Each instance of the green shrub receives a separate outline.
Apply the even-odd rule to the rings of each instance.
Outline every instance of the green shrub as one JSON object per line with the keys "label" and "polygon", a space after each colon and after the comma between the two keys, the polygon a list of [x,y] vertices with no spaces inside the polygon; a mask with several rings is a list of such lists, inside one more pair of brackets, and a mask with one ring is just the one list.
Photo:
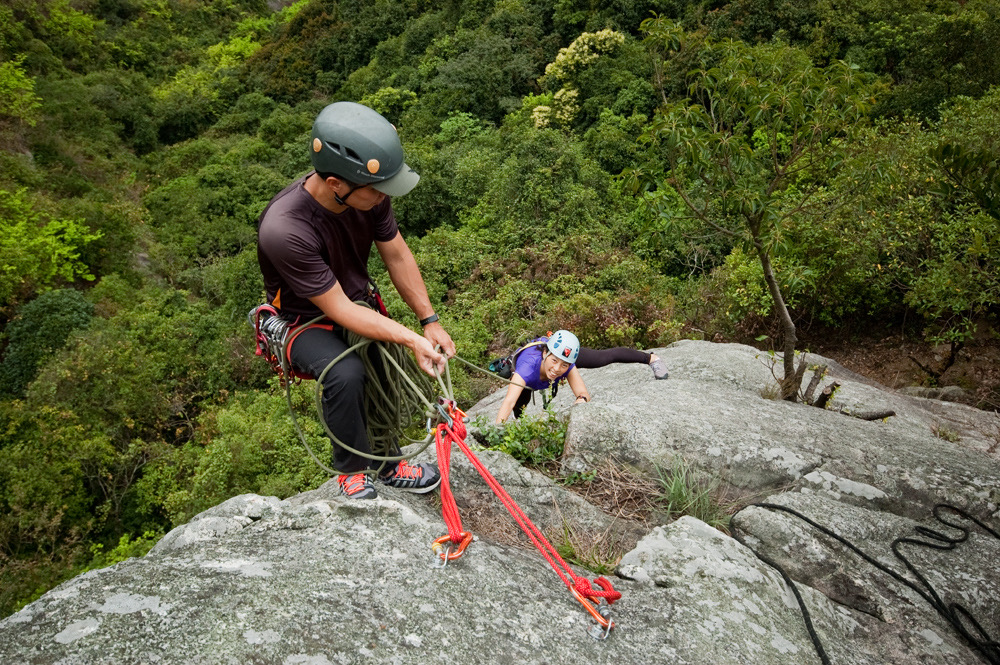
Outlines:
{"label": "green shrub", "polygon": [[42,211],[24,189],[11,192],[0,187],[0,254],[3,258],[0,270],[0,307],[0,311],[11,304],[22,301],[34,293],[79,279],[93,279],[88,267],[80,259],[81,249],[101,236],[97,233],[93,233],[79,219],[57,219]]}
{"label": "green shrub", "polygon": [[[271,392],[236,394],[229,403],[209,410],[200,418],[194,440],[172,455],[153,461],[138,484],[137,491],[149,511],[163,512],[173,525],[183,524],[196,514],[236,495],[249,492],[283,498],[317,487],[329,478],[304,449],[292,423],[283,391]],[[331,443],[324,435],[312,405],[312,385],[298,387],[293,392],[299,422],[315,454],[326,464],[330,463]]]}
{"label": "green shrub", "polygon": [[213,127],[214,132],[233,134],[255,134],[264,121],[272,116],[277,106],[276,102],[268,97],[258,92],[250,92],[239,97],[235,104],[220,119]]}
{"label": "green shrub", "polygon": [[103,568],[123,561],[130,558],[144,556],[164,534],[153,531],[147,531],[133,539],[129,534],[122,535],[115,546],[111,550],[106,552],[103,544],[97,543],[90,547],[92,557],[85,570],[90,570]]}
{"label": "green shrub", "polygon": [[184,292],[152,289],[133,292],[116,280],[111,280],[110,286],[99,293],[132,299],[122,304],[110,298],[97,304],[98,311],[112,313],[109,319],[94,318],[87,335],[74,337],[70,345],[47,363],[27,393],[26,402],[32,410],[48,407],[71,412],[80,424],[111,439],[123,451],[136,439],[148,442],[182,440],[189,436],[195,410],[202,401],[213,399],[224,390],[233,390],[234,356],[227,336],[233,325],[205,302],[190,301]]}
{"label": "green shrub", "polygon": [[256,243],[256,224],[258,216],[269,200],[288,183],[285,177],[260,163],[273,154],[273,149],[257,138],[244,140],[230,146],[230,150],[195,172],[172,180],[148,193],[144,201],[150,212],[152,228],[162,248],[152,256],[157,268],[166,274],[175,276],[185,269],[195,266],[203,259],[216,256],[231,256]]}
{"label": "green shrub", "polygon": [[558,459],[563,453],[567,428],[567,422],[559,418],[550,408],[546,408],[544,414],[539,416],[523,415],[518,418],[512,418],[502,425],[488,424],[481,422],[477,423],[487,447],[505,452],[519,461],[533,465],[541,465]]}
{"label": "green shrub", "polygon": [[86,327],[90,322],[94,308],[78,290],[61,289],[47,292],[20,308],[18,315],[6,328],[8,343],[0,368],[0,392],[12,396],[22,396],[29,382],[34,379],[39,365],[43,359],[62,348],[71,333],[75,330]]}
{"label": "green shrub", "polygon": [[244,321],[249,310],[264,301],[265,293],[263,280],[258,263],[256,247],[248,247],[234,257],[222,257],[198,269],[193,269],[184,275],[187,280],[196,281],[196,291],[213,305],[221,308],[218,312],[233,321]]}

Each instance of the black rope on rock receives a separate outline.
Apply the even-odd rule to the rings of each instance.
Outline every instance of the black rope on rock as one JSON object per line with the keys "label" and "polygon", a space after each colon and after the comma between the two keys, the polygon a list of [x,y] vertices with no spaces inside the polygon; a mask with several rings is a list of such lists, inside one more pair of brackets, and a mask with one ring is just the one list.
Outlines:
{"label": "black rope on rock", "polygon": [[[913,545],[943,551],[954,550],[957,545],[968,540],[970,529],[963,525],[948,521],[942,511],[951,511],[973,523],[1000,541],[1000,533],[960,508],[947,504],[937,504],[933,510],[933,516],[944,525],[959,532],[959,536],[951,537],[939,531],[920,525],[914,528],[915,533],[927,539],[922,540],[909,536],[901,536],[892,541],[890,549],[917,580],[912,580],[874,559],[845,538],[795,510],[784,506],[768,503],[757,503],[750,506],[780,511],[795,516],[845,546],[863,559],[921,596],[991,665],[1000,665],[1000,645],[966,608],[956,603],[945,603],[927,579],[900,550],[901,545]],[[734,537],[742,544],[750,548],[759,559],[777,571],[792,590],[800,607],[808,631],[823,665],[829,665],[830,661],[814,629],[807,607],[789,576],[780,565],[755,550],[734,532]]]}

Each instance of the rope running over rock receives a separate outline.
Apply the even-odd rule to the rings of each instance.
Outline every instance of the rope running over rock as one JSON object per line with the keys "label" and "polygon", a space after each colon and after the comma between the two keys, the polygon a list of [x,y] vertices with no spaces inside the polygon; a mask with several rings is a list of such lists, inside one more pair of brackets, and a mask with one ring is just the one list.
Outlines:
{"label": "rope running over rock", "polygon": [[[958,507],[947,504],[937,504],[933,510],[933,516],[942,524],[960,533],[952,537],[934,529],[919,525],[913,530],[924,539],[902,535],[891,542],[890,549],[916,580],[911,579],[881,563],[845,538],[791,508],[771,503],[757,503],[750,506],[783,512],[798,518],[845,546],[866,561],[921,596],[991,665],[1000,665],[1000,642],[990,636],[980,622],[964,607],[956,603],[946,603],[927,579],[900,550],[901,545],[910,545],[944,551],[954,550],[957,545],[966,541],[970,533],[970,527],[949,521],[942,512],[949,511],[977,525],[985,532],[1000,540],[1000,533]],[[814,628],[807,608],[794,583],[780,565],[748,545],[734,530],[734,537],[742,544],[748,547],[763,562],[776,570],[792,590],[801,609],[807,629],[823,665],[829,665],[830,660]]]}

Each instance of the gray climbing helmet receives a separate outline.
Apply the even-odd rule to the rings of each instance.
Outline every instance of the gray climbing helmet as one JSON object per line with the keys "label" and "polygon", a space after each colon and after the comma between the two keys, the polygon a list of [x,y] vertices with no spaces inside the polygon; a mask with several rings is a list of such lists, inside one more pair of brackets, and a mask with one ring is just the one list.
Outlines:
{"label": "gray climbing helmet", "polygon": [[354,184],[367,185],[391,197],[405,195],[419,182],[419,175],[404,163],[403,149],[395,128],[382,116],[371,108],[352,102],[338,102],[327,106],[320,112],[313,124],[310,147],[312,165],[317,172],[337,175]]}

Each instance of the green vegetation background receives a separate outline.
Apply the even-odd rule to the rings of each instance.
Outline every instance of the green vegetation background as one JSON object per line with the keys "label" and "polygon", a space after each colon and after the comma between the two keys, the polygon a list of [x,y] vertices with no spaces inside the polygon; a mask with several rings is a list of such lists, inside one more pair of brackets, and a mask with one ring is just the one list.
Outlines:
{"label": "green vegetation background", "polygon": [[[17,0],[0,5],[0,616],[5,616],[72,574],[143,552],[166,531],[230,496],[249,491],[286,497],[326,480],[300,448],[277,384],[254,354],[245,313],[263,297],[255,256],[255,219],[272,194],[309,168],[305,145],[313,116],[327,103],[348,98],[373,106],[396,124],[422,183],[394,206],[435,303],[463,358],[480,364],[528,337],[559,326],[577,331],[585,345],[659,347],[685,336],[732,339],[774,330],[772,306],[747,220],[764,220],[763,239],[793,317],[800,324],[871,327],[906,318],[931,341],[962,342],[998,312],[1000,246],[1000,29],[998,0],[923,1],[661,0],[299,0]],[[461,373],[457,385],[469,404],[495,387],[484,377]],[[413,318],[382,278],[392,316],[415,327]],[[317,423],[304,417],[313,446],[329,454]],[[311,416],[309,389],[294,394],[302,413]]]}

